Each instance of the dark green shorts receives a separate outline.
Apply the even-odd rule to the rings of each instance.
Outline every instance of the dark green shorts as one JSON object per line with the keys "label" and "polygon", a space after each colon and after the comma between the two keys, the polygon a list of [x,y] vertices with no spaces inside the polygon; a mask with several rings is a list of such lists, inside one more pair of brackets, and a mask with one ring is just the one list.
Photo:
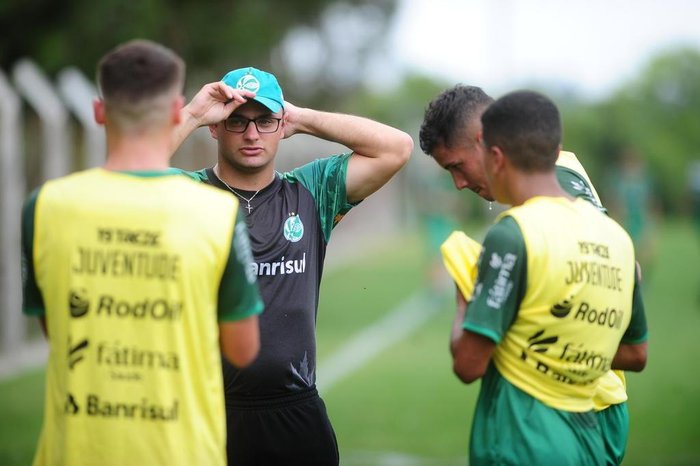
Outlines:
{"label": "dark green shorts", "polygon": [[470,466],[487,465],[540,465],[577,466],[605,464],[605,452],[601,429],[595,412],[574,413],[551,408],[507,382],[491,364],[483,379],[473,422],[470,445]]}

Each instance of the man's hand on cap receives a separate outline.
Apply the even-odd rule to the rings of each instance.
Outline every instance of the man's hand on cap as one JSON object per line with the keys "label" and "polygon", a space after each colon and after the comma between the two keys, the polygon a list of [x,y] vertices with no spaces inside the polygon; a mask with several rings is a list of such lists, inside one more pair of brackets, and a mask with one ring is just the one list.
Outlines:
{"label": "man's hand on cap", "polygon": [[215,124],[225,119],[238,107],[255,97],[255,93],[245,90],[233,88],[220,81],[206,84],[202,88],[185,107],[186,117],[195,120],[198,126],[202,126],[211,124]]}

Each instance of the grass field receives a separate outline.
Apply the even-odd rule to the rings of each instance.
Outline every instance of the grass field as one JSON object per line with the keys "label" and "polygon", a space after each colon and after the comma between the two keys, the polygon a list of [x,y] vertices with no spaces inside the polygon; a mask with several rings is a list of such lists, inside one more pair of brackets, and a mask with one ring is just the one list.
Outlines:
{"label": "grass field", "polygon": [[[447,337],[452,318],[453,288],[447,288],[443,296],[436,297],[431,305],[440,308],[426,324],[322,392],[338,436],[343,466],[401,465],[448,466],[465,464],[471,416],[479,384],[464,386],[452,375],[447,347]],[[689,223],[674,222],[665,224],[661,232],[656,262],[646,273],[644,293],[650,330],[650,358],[644,373],[628,375],[631,419],[631,432],[625,465],[700,465],[700,372],[695,353],[696,335],[700,329],[700,239]],[[415,238],[405,238],[348,265],[330,270],[324,278],[318,321],[319,358],[321,363],[341,348],[350,337],[378,320],[387,312],[421,289],[424,283],[422,243]],[[30,463],[41,423],[44,373],[40,369],[0,383],[0,466],[26,465]],[[317,376],[322,387],[323,373]]]}

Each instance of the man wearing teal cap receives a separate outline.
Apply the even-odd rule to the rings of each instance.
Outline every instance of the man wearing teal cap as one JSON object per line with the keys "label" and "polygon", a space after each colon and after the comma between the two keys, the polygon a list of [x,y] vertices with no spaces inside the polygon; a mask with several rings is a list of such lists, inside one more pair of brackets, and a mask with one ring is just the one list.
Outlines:
{"label": "man wearing teal cap", "polygon": [[[338,465],[339,457],[335,436],[324,405],[315,388],[316,370],[315,322],[326,247],[333,229],[348,211],[388,182],[408,160],[413,147],[412,138],[402,131],[365,118],[298,107],[286,102],[276,78],[270,73],[249,67],[228,72],[222,80],[228,87],[213,83],[201,91],[185,109],[177,144],[195,127],[208,124],[212,137],[218,141],[218,161],[216,165],[190,174],[198,179],[231,192],[241,199],[249,229],[254,261],[251,265],[257,279],[266,309],[260,317],[261,349],[258,359],[243,371],[225,363],[224,374],[227,415],[229,465]],[[274,170],[279,141],[299,133],[307,134],[344,145],[350,149],[347,153],[322,158],[310,153],[311,162],[283,174]]]}

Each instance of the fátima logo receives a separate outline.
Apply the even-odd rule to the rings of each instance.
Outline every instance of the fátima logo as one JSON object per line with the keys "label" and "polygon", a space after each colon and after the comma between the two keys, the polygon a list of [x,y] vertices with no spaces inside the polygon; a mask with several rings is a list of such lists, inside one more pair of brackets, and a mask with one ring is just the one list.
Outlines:
{"label": "f\u00e1tima logo", "polygon": [[[558,342],[558,336],[544,336],[545,330],[541,329],[533,334],[528,338],[529,346],[528,344],[527,350],[533,351],[537,353],[546,353],[549,347],[554,344]],[[521,353],[521,358],[524,362],[527,358],[527,354],[525,348]]]}
{"label": "f\u00e1tima logo", "polygon": [[84,359],[84,353],[89,344],[88,340],[84,339],[73,345],[70,336],[68,342],[68,354],[69,368],[73,369],[76,364]]}

